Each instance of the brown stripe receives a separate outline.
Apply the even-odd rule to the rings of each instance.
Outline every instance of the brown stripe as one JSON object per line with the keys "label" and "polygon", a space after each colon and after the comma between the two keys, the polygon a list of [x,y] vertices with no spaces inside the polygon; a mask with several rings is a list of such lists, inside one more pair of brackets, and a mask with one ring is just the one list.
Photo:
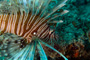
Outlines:
{"label": "brown stripe", "polygon": [[7,23],[7,28],[6,26],[7,29],[6,30],[7,32],[11,32],[11,28],[13,17],[13,15],[10,15]]}
{"label": "brown stripe", "polygon": [[29,29],[27,29],[27,33],[23,36],[25,37],[29,35],[27,34],[31,34],[31,31],[38,32],[35,30],[38,30],[34,28],[36,28],[36,25],[38,21],[35,20],[37,20],[37,16],[35,16],[33,21],[31,16],[31,19],[28,21],[30,21],[29,25]]}
{"label": "brown stripe", "polygon": [[29,20],[31,15],[30,14],[29,12],[27,18],[27,20],[26,18],[23,28],[24,26],[24,32],[25,32],[24,34],[23,32],[23,37],[25,33],[28,33],[26,32],[29,30],[31,29],[25,29],[29,26],[27,23]]}
{"label": "brown stripe", "polygon": [[3,15],[0,15],[0,30],[1,28],[3,17]]}
{"label": "brown stripe", "polygon": [[[41,22],[42,18],[39,20],[38,21],[38,22],[33,26],[37,28],[33,30],[38,30],[40,27],[41,26],[46,23],[47,20],[46,20],[43,22]],[[37,20],[37,19],[36,18],[36,20]]]}
{"label": "brown stripe", "polygon": [[29,26],[31,27],[29,27],[28,32],[30,28],[31,31],[33,27],[34,28],[37,17],[35,14],[33,17],[32,15],[31,21],[29,22],[31,22]]}
{"label": "brown stripe", "polygon": [[45,28],[44,26],[45,30],[44,28],[42,33],[41,31],[39,38],[40,37],[45,33],[50,33],[45,31],[47,31],[49,27],[46,25],[48,27]]}
{"label": "brown stripe", "polygon": [[25,30],[26,26],[25,28],[26,23],[25,22],[28,16],[27,13],[26,15],[24,11],[23,13],[24,17],[23,15],[23,21],[21,27],[20,35],[23,36],[25,34]]}
{"label": "brown stripe", "polygon": [[[49,28],[41,35],[41,39],[42,38],[46,37],[45,40],[46,38],[49,39],[48,35],[49,37]],[[47,34],[47,37],[46,36]]]}
{"label": "brown stripe", "polygon": [[17,13],[17,18],[15,24],[15,31],[14,29],[15,33],[16,34],[17,34],[17,30],[20,17],[20,13]]}
{"label": "brown stripe", "polygon": [[15,27],[17,16],[17,14],[16,14],[14,15],[13,16],[12,24],[11,27],[12,25],[11,29],[11,33],[15,34]]}
{"label": "brown stripe", "polygon": [[49,39],[49,32],[47,35],[42,38],[44,39]]}
{"label": "brown stripe", "polygon": [[5,32],[7,27],[8,22],[7,24],[9,16],[9,15],[4,15],[2,24],[1,29],[4,33]]}
{"label": "brown stripe", "polygon": [[23,11],[23,13],[20,17],[20,18],[18,25],[17,29],[18,27],[17,31],[17,34],[21,36],[22,31],[21,33],[23,22],[23,21],[25,13]]}

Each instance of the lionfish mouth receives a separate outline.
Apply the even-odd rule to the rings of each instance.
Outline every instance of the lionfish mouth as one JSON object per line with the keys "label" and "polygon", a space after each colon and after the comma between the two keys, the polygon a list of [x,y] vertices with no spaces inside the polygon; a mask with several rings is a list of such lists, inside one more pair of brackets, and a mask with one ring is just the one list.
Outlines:
{"label": "lionfish mouth", "polygon": [[34,60],[34,56],[36,51],[35,52],[36,46],[38,51],[38,52],[40,56],[40,60],[48,60],[46,55],[42,46],[42,44],[48,47],[56,52],[60,55],[66,60],[68,60],[65,56],[53,47],[55,45],[59,44],[59,37],[54,30],[54,29],[52,30],[49,25],[53,25],[49,22],[57,23],[56,24],[61,22],[55,19],[56,18],[57,18],[64,14],[68,12],[67,10],[60,9],[66,4],[64,3],[68,0],[44,0],[46,1],[42,0],[2,0],[4,1],[0,1],[1,5],[0,6],[0,28],[1,32],[0,33],[2,32],[4,33],[0,35],[0,57],[5,57],[5,60]]}

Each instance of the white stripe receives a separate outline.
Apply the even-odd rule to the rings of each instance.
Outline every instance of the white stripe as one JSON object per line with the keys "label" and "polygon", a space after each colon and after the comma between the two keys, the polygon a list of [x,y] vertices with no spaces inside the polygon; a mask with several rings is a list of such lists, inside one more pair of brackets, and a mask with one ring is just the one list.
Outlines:
{"label": "white stripe", "polygon": [[22,35],[25,31],[23,30],[27,27],[24,27],[26,19],[27,19],[28,15],[26,14],[25,14],[23,19],[23,23],[21,27],[20,37],[21,35],[22,37]]}
{"label": "white stripe", "polygon": [[1,30],[2,23],[3,15],[0,15],[0,28]]}
{"label": "white stripe", "polygon": [[5,31],[10,32],[11,30],[11,28],[13,16],[11,14],[8,19],[7,26],[6,28],[8,29]]}
{"label": "white stripe", "polygon": [[15,33],[15,25],[17,17],[17,14],[15,14],[13,18],[12,24],[11,33]]}
{"label": "white stripe", "polygon": [[39,29],[38,29],[37,33],[38,31],[38,35],[40,38],[40,36],[45,30],[48,26],[45,24],[46,25]]}
{"label": "white stripe", "polygon": [[17,29],[17,35],[20,35],[21,30],[21,26],[23,25],[21,25],[23,21],[23,15],[20,15],[20,17]]}
{"label": "white stripe", "polygon": [[48,37],[45,38],[49,37],[46,35],[50,35],[48,34],[49,32],[49,28],[44,32],[43,33],[40,37],[43,38],[46,36]]}
{"label": "white stripe", "polygon": [[3,18],[1,27],[1,31],[3,31],[5,27],[6,23],[6,21],[7,15],[4,15]]}

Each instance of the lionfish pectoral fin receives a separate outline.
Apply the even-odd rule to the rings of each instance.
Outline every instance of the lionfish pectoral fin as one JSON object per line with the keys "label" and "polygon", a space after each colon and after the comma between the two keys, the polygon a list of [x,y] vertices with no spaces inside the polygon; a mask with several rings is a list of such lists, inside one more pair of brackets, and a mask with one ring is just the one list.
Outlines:
{"label": "lionfish pectoral fin", "polygon": [[36,46],[36,42],[32,43],[32,48],[31,48],[29,56],[28,55],[29,60],[33,60],[34,58],[35,50]]}
{"label": "lionfish pectoral fin", "polygon": [[68,60],[64,55],[51,46],[42,41],[40,41],[41,43],[50,48],[56,52],[66,60]]}
{"label": "lionfish pectoral fin", "polygon": [[11,59],[16,60],[33,60],[34,58],[35,51],[36,45],[36,43],[31,43],[28,45],[22,50],[13,56]]}
{"label": "lionfish pectoral fin", "polygon": [[37,48],[39,52],[40,58],[40,60],[48,60],[46,55],[39,41],[37,43]]}
{"label": "lionfish pectoral fin", "polygon": [[13,34],[7,33],[3,33],[5,34],[0,35],[0,53],[1,57],[5,57],[6,60],[11,58],[19,52],[24,48],[26,47],[27,43],[26,44],[26,39],[23,38],[19,36]]}

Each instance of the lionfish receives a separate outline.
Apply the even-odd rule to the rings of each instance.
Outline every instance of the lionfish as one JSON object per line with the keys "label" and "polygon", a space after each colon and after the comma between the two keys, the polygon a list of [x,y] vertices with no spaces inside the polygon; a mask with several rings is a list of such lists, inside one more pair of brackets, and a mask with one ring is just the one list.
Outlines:
{"label": "lionfish", "polygon": [[[40,56],[40,60],[48,60],[43,48],[42,45],[44,45],[48,47],[56,52],[60,55],[66,60],[68,60],[65,56],[53,47],[53,44],[57,44],[59,39],[59,37],[54,30],[52,30],[48,24],[49,22],[53,20],[53,24],[55,19],[55,18],[59,17],[64,14],[68,12],[67,10],[59,9],[65,5],[65,2],[68,0],[2,0],[4,1],[0,1],[0,29],[1,33],[0,42],[0,57],[5,57],[6,60],[33,60],[34,58],[36,46]],[[4,35],[1,34],[4,33]],[[5,35],[6,33],[6,37]],[[16,35],[13,35],[14,34]]]}

